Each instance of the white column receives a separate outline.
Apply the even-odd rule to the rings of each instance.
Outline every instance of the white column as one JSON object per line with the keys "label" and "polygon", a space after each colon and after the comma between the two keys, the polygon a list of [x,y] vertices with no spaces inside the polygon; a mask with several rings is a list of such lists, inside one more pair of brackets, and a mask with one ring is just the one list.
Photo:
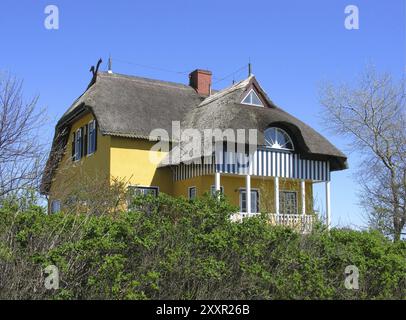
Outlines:
{"label": "white column", "polygon": [[275,201],[275,213],[277,214],[281,213],[279,211],[279,177],[275,177],[274,184]]}
{"label": "white column", "polygon": [[302,211],[302,215],[305,215],[306,213],[306,201],[305,184],[305,180],[301,180],[300,188],[301,192]]}
{"label": "white column", "polygon": [[328,229],[332,228],[331,227],[331,210],[330,193],[330,181],[326,181],[325,183],[326,199],[326,224]]}
{"label": "white column", "polygon": [[248,216],[251,214],[251,177],[250,175],[246,175],[246,212]]}
{"label": "white column", "polygon": [[221,189],[220,174],[220,172],[216,172],[215,175],[215,191],[220,191]]}

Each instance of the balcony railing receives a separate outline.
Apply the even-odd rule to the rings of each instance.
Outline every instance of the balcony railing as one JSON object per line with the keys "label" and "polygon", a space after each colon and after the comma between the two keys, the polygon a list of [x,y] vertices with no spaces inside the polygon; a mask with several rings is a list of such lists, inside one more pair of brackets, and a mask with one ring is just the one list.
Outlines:
{"label": "balcony railing", "polygon": [[[297,230],[302,233],[307,233],[311,232],[315,218],[315,215],[301,214],[278,214],[268,213],[269,221],[272,225],[281,225],[290,227]],[[236,222],[240,221],[244,218],[252,217],[260,213],[254,213],[248,214],[243,212],[239,212],[231,216],[231,220]]]}

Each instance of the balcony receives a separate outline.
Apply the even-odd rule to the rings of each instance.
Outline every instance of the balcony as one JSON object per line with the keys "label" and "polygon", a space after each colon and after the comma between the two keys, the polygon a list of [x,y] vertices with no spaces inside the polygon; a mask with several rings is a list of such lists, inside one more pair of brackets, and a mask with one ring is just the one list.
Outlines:
{"label": "balcony", "polygon": [[[315,215],[305,214],[276,214],[270,213],[266,215],[268,215],[270,224],[275,225],[280,225],[290,227],[304,234],[310,233],[313,227],[315,219]],[[240,222],[244,218],[252,217],[260,213],[254,213],[248,214],[243,212],[239,212],[231,216],[231,220],[235,222]]]}

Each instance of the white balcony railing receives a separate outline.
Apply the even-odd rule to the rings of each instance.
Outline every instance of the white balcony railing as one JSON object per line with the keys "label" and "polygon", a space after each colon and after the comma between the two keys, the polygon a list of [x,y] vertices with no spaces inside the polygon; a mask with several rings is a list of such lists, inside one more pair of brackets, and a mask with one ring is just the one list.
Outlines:
{"label": "white balcony railing", "polygon": [[[274,225],[281,225],[290,227],[295,229],[303,233],[308,233],[312,231],[314,220],[314,215],[302,214],[277,214],[269,213],[269,222]],[[241,221],[245,218],[252,217],[260,213],[254,213],[248,214],[243,212],[239,212],[231,216],[231,220],[237,222]]]}

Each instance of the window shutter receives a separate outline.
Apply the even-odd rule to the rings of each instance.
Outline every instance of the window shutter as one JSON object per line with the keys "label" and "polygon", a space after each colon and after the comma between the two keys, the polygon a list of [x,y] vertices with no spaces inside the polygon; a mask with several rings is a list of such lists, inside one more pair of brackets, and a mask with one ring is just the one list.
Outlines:
{"label": "window shutter", "polygon": [[82,158],[85,154],[85,150],[84,147],[85,143],[83,142],[85,142],[85,138],[84,127],[82,127],[80,128],[81,134],[81,139],[80,143],[81,149],[81,156]]}
{"label": "window shutter", "polygon": [[83,153],[85,157],[88,153],[88,136],[89,134],[88,125],[87,123],[84,127],[84,153]]}
{"label": "window shutter", "polygon": [[97,143],[98,129],[98,125],[96,120],[94,120],[94,127],[93,125],[94,129],[94,152],[96,152],[97,148]]}
{"label": "window shutter", "polygon": [[75,146],[76,138],[75,131],[72,136],[73,137],[72,142],[72,160],[75,160]]}

